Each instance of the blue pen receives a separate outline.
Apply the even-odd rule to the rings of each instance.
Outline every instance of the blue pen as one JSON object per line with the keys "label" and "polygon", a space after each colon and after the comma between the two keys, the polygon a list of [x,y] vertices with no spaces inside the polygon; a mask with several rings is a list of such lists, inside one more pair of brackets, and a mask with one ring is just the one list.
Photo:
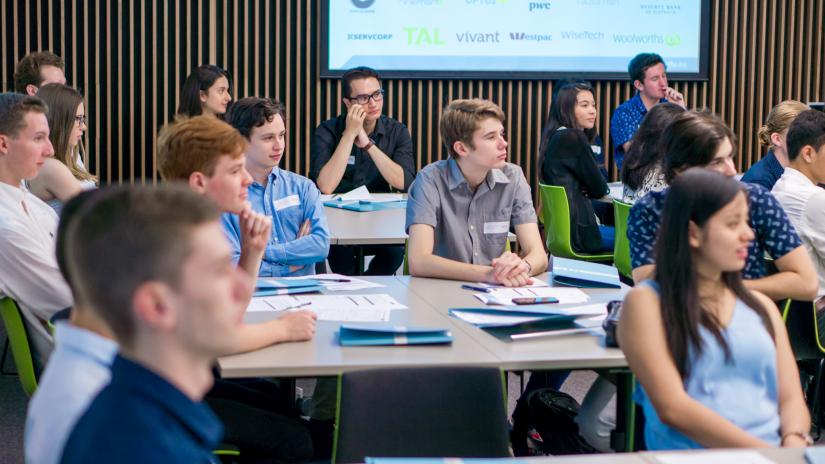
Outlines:
{"label": "blue pen", "polygon": [[480,287],[466,284],[462,284],[461,287],[463,289],[478,291],[486,293],[488,293],[491,291],[490,288],[484,287]]}

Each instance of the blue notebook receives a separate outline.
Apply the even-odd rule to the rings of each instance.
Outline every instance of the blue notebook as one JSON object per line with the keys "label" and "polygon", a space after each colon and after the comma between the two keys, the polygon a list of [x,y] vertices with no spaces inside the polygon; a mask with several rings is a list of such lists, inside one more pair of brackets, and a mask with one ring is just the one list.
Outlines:
{"label": "blue notebook", "polygon": [[[522,326],[528,324],[540,324],[545,325],[550,324],[569,325],[580,316],[559,313],[549,309],[535,308],[527,309],[478,307],[480,308],[452,308],[448,311],[450,315],[481,328],[512,327]],[[485,319],[482,323],[472,316],[477,316],[477,319]],[[515,323],[513,318],[522,319]]]}
{"label": "blue notebook", "polygon": [[621,288],[621,282],[619,276],[618,271],[615,267],[596,263],[558,257],[554,256],[552,273],[553,277],[553,282],[560,285],[585,288]]}
{"label": "blue notebook", "polygon": [[271,278],[263,279],[258,278],[254,294],[255,297],[265,296],[295,294],[321,292],[324,288],[319,281],[312,279],[273,279]]}
{"label": "blue notebook", "polygon": [[450,344],[453,339],[451,332],[447,329],[439,328],[396,326],[385,324],[344,324],[340,326],[339,341],[341,346],[380,346],[403,345],[434,344]]}
{"label": "blue notebook", "polygon": [[397,209],[406,208],[407,200],[403,200],[387,202],[375,202],[368,200],[347,201],[333,200],[322,203],[326,206],[340,209],[344,209],[359,212],[366,212],[383,210],[388,209]]}

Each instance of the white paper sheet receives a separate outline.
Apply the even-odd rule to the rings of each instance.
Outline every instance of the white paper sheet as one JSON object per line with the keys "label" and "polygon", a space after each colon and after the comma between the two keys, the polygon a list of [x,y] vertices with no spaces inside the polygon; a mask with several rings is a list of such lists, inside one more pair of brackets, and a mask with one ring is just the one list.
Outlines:
{"label": "white paper sheet", "polygon": [[[328,273],[297,277],[293,277],[281,278],[287,280],[310,279],[317,280],[327,291],[355,291],[364,289],[385,287],[384,285],[357,278],[355,277],[332,273]],[[333,281],[338,279],[349,280],[349,282],[337,282]],[[325,279],[332,279],[330,280],[323,280]]]}
{"label": "white paper sheet", "polygon": [[[545,287],[549,286],[549,282],[534,277],[531,284],[523,286],[517,288]],[[503,288],[512,288],[510,287],[506,287],[502,285],[498,284],[494,284],[479,282],[476,286],[488,288],[496,288],[494,289]]]}
{"label": "white paper sheet", "polygon": [[573,288],[545,287],[521,287],[517,288],[496,288],[487,293],[477,293],[473,295],[484,303],[490,305],[513,305],[512,299],[522,297],[553,297],[558,299],[560,304],[573,304],[586,303],[589,299],[588,295],[579,289]]}
{"label": "white paper sheet", "polygon": [[270,312],[281,312],[289,310],[299,310],[306,309],[314,311],[318,316],[318,320],[335,321],[362,322],[389,322],[390,311],[394,309],[405,309],[406,307],[387,294],[375,294],[373,295],[288,295],[253,298],[247,311]]}
{"label": "white paper sheet", "polygon": [[542,319],[545,316],[522,316],[495,314],[484,314],[454,310],[452,313],[457,318],[474,325],[485,324],[510,325],[530,322]]}
{"label": "white paper sheet", "polygon": [[368,201],[374,203],[381,203],[399,201],[404,200],[404,194],[386,194],[372,195],[368,190],[366,186],[362,186],[343,194],[333,195],[321,195],[322,201],[337,200],[343,202],[341,203],[360,201]]}
{"label": "white paper sheet", "polygon": [[745,451],[711,451],[676,453],[664,453],[655,455],[654,459],[661,464],[703,464],[707,463],[722,464],[774,464],[771,460],[754,451]]}

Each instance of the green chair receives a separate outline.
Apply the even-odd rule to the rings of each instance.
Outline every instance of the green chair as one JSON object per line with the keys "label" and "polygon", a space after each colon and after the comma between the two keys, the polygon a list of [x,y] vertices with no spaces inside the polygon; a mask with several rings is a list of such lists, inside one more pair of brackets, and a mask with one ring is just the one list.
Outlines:
{"label": "green chair", "polygon": [[[410,275],[408,255],[408,251],[409,239],[405,239],[405,250],[403,263],[402,270],[402,275],[408,276]],[[505,243],[505,251],[511,251],[511,246],[509,238]]]}
{"label": "green chair", "polygon": [[547,250],[554,256],[576,259],[587,261],[613,261],[613,253],[588,254],[575,252],[572,248],[571,239],[571,229],[569,205],[564,187],[539,184],[542,201],[542,214],[544,218]]}
{"label": "green chair", "polygon": [[37,381],[31,349],[28,337],[20,310],[16,303],[11,298],[5,297],[0,300],[0,315],[4,323],[18,375],[21,385],[26,395],[30,397],[37,388]]}
{"label": "green chair", "polygon": [[615,224],[614,263],[620,274],[628,278],[632,278],[632,271],[630,253],[629,240],[627,236],[627,224],[630,209],[632,205],[615,199],[613,201]]}

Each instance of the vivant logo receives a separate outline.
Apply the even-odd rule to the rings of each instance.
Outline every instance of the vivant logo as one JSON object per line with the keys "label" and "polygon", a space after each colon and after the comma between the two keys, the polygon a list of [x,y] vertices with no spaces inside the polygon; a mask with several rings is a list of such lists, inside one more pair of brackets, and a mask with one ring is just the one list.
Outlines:
{"label": "vivant logo", "polygon": [[354,6],[358,8],[365,9],[370,7],[374,4],[375,0],[351,0],[351,2]]}

